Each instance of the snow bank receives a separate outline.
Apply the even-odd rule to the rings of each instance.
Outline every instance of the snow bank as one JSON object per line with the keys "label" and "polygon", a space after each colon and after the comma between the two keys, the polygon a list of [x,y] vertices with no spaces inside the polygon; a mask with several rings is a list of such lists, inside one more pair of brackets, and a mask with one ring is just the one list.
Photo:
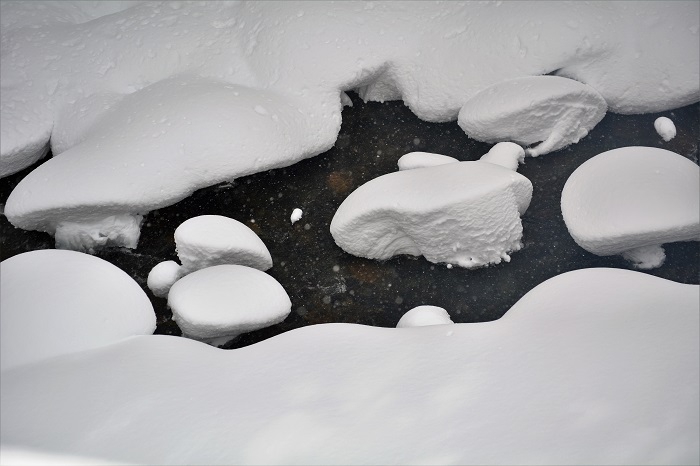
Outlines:
{"label": "snow bank", "polygon": [[[300,4],[296,2],[218,2],[114,4],[102,7],[85,2],[2,3],[3,24],[0,63],[3,88],[0,97],[0,173],[7,174],[25,167],[44,154],[50,141],[55,156],[19,183],[7,202],[6,213],[13,226],[54,233],[61,222],[72,222],[75,239],[66,244],[81,244],[81,232],[109,217],[134,217],[179,201],[200,188],[263,170],[288,165],[331,148],[339,131],[343,91],[355,88],[367,100],[401,99],[421,118],[431,121],[451,121],[471,98],[494,83],[555,72],[586,84],[603,96],[612,111],[626,113],[662,111],[695,102],[700,98],[698,20],[700,7],[697,2],[532,3],[526,2],[481,3],[355,2]],[[564,138],[548,110],[547,129]],[[129,236],[122,245],[134,244]]]}
{"label": "snow bank", "polygon": [[403,328],[450,324],[454,323],[445,309],[440,307],[427,305],[422,305],[411,309],[402,316],[397,324],[397,328]]}
{"label": "snow bank", "polygon": [[483,155],[480,159],[480,161],[499,165],[514,171],[517,171],[518,165],[524,162],[525,151],[519,145],[509,142],[501,142],[494,145],[487,154]]}
{"label": "snow bank", "polygon": [[59,355],[77,352],[113,343],[135,335],[151,334],[155,330],[156,320],[151,303],[137,283],[119,268],[101,259],[74,251],[40,250],[21,254],[0,262],[0,370],[6,370]]}
{"label": "snow bank", "polygon": [[476,161],[455,163],[420,169],[394,172],[379,177],[359,187],[340,205],[331,222],[330,231],[337,245],[350,254],[373,259],[386,259],[399,254],[422,255],[431,262],[447,262],[470,268],[510,260],[509,252],[520,250],[522,230],[520,217],[528,208],[532,193],[532,185],[528,179],[498,165]]}
{"label": "snow bank", "polygon": [[456,158],[439,154],[422,152],[411,152],[400,157],[397,163],[399,170],[409,170],[418,168],[422,168],[446,164],[460,161]]}
{"label": "snow bank", "polygon": [[199,270],[177,281],[172,287],[168,295],[168,304],[173,312],[173,318],[183,332],[183,336],[208,342],[214,345],[222,344],[240,334],[273,325],[284,320],[291,311],[291,302],[283,287],[272,277],[254,268],[238,265],[219,265]]}
{"label": "snow bank", "polygon": [[224,351],[186,339],[161,335],[133,338],[114,345],[6,372],[0,380],[1,435],[4,443],[141,464],[507,464],[697,464],[700,459],[700,350],[700,286],[680,284],[628,270],[593,269],[571,272],[546,281],[524,296],[503,318],[493,322],[421,327],[411,331],[344,324],[326,324],[300,328],[240,350]]}
{"label": "snow bank", "polygon": [[654,121],[654,126],[658,134],[662,137],[664,141],[668,142],[676,136],[676,128],[672,120],[666,117],[659,117]]}
{"label": "snow bank", "polygon": [[624,147],[599,154],[581,165],[568,179],[562,192],[561,205],[563,217],[570,234],[579,245],[591,253],[603,256],[621,254],[639,267],[648,268],[660,266],[665,256],[660,246],[664,243],[680,241],[700,240],[700,168],[689,160],[673,152],[662,149],[647,147]]}
{"label": "snow bank", "polygon": [[203,215],[188,219],[177,228],[174,234],[177,252],[182,264],[182,275],[188,274],[197,270],[216,265],[229,264],[243,265],[265,271],[273,266],[273,262],[270,253],[261,239],[249,228],[241,222],[224,216],[214,215]]}
{"label": "snow bank", "polygon": [[183,274],[182,266],[173,260],[158,263],[149,273],[147,280],[147,286],[152,291],[155,296],[163,298],[167,297],[169,291],[172,286]]}
{"label": "snow bank", "polygon": [[487,142],[513,141],[522,145],[530,145],[541,141],[536,147],[527,149],[528,155],[536,156],[557,150],[577,142],[589,132],[604,116],[607,110],[605,99],[593,88],[573,80],[555,76],[532,76],[507,80],[495,84],[483,90],[467,101],[460,111],[458,122],[460,126],[471,138]]}

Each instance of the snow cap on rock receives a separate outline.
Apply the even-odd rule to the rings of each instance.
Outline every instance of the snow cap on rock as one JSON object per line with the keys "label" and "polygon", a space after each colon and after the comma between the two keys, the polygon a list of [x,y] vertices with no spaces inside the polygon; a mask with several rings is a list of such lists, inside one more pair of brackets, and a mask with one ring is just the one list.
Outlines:
{"label": "snow cap on rock", "polygon": [[654,126],[658,134],[662,137],[664,141],[668,142],[676,136],[676,129],[675,125],[672,120],[666,117],[659,117],[654,121]]}
{"label": "snow cap on rock", "polygon": [[398,166],[399,170],[406,170],[429,167],[451,163],[459,162],[459,160],[453,157],[434,153],[422,152],[413,152],[403,155],[398,161]]}
{"label": "snow cap on rock", "polygon": [[182,266],[173,260],[158,263],[150,272],[147,279],[147,285],[156,297],[167,297],[169,291],[172,286],[182,275]]}
{"label": "snow cap on rock", "polygon": [[494,145],[487,154],[483,155],[480,159],[481,161],[496,164],[517,172],[518,165],[524,161],[525,152],[523,148],[516,144],[511,142],[502,142]]}
{"label": "snow cap on rock", "polygon": [[397,324],[397,328],[402,328],[426,326],[450,324],[454,324],[446,310],[440,307],[428,305],[422,305],[414,308],[404,314]]}

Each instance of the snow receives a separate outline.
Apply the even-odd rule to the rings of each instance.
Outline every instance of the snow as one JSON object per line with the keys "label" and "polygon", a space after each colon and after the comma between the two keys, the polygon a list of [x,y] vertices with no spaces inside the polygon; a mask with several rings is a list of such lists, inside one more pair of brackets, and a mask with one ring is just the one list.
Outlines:
{"label": "snow", "polygon": [[662,137],[664,141],[668,142],[676,136],[676,129],[675,125],[672,120],[666,117],[659,117],[654,121],[654,126],[658,134]]}
{"label": "snow", "polygon": [[483,90],[467,101],[460,111],[458,121],[459,125],[471,138],[487,142],[512,141],[522,145],[540,144],[527,150],[528,155],[536,156],[552,152],[577,142],[589,132],[604,116],[607,110],[606,101],[594,88],[570,79],[554,76],[532,76],[511,79],[499,82]]}
{"label": "snow", "polygon": [[300,220],[302,217],[303,213],[302,209],[298,208],[295,208],[292,213],[290,219],[291,223],[293,224]]}
{"label": "snow", "polygon": [[182,276],[198,270],[216,265],[233,264],[248,266],[264,271],[272,267],[273,263],[270,253],[264,243],[249,227],[234,219],[218,215],[203,215],[188,219],[177,228],[174,234],[177,252],[182,264]]}
{"label": "snow", "polygon": [[150,334],[155,330],[156,320],[152,305],[144,292],[133,279],[120,269],[104,260],[80,252],[57,250],[38,250],[14,256],[0,263],[0,370],[4,371],[59,355],[78,352],[114,343],[132,336]]}
{"label": "snow", "polygon": [[254,268],[238,265],[219,265],[196,271],[178,280],[172,287],[168,295],[168,304],[173,313],[173,319],[183,331],[183,336],[215,344],[222,344],[240,334],[273,325],[284,320],[291,311],[291,302],[283,287],[272,277]]}
{"label": "snow", "polygon": [[456,158],[439,154],[423,152],[412,152],[406,154],[399,158],[398,165],[399,170],[409,170],[418,168],[422,168],[446,164],[460,161]]}
{"label": "snow", "polygon": [[[578,102],[597,115],[593,95],[600,94],[614,113],[658,112],[693,103],[699,100],[698,77],[700,46],[697,39],[699,8],[697,2],[586,3],[446,2],[438,6],[422,2],[330,3],[264,2],[122,3],[95,6],[91,3],[2,2],[0,174],[13,173],[41,158],[50,143],[54,157],[33,171],[15,188],[6,205],[6,217],[17,227],[55,234],[63,222],[70,222],[70,229],[64,229],[62,243],[84,251],[98,245],[94,238],[111,237],[114,245],[133,247],[135,235],[114,234],[115,224],[104,220],[114,216],[136,226],[141,215],[184,199],[195,190],[256,172],[284,166],[331,149],[340,128],[344,91],[355,89],[367,100],[402,99],[418,117],[430,121],[454,121],[464,104],[471,108],[478,93],[495,84],[531,77],[541,83],[564,78],[539,76],[550,73],[572,79],[567,84],[588,90],[584,94],[568,93],[575,100],[555,107],[565,113],[557,116],[552,103],[540,108],[547,114],[526,132],[552,138],[531,155],[577,140],[593,123],[586,113],[582,127],[570,120]],[[497,104],[496,117],[515,112]],[[539,95],[538,105],[548,102],[549,90]],[[509,107],[529,99],[521,94]]]}
{"label": "snow", "polygon": [[570,234],[579,245],[591,253],[604,256],[619,254],[643,268],[659,267],[663,261],[664,253],[660,246],[665,243],[681,241],[700,240],[700,169],[696,164],[680,155],[664,149],[634,146],[616,149],[601,153],[581,165],[568,179],[562,192],[561,203],[563,217]]}
{"label": "snow", "polygon": [[550,279],[527,293],[499,321],[406,329],[377,328],[346,324],[325,324],[300,328],[240,350],[224,351],[186,339],[162,335],[134,337],[115,344],[4,372],[0,381],[1,437],[6,445],[141,464],[695,464],[700,460],[700,320],[700,286],[676,283],[638,272],[610,268],[573,271]]}
{"label": "snow", "polygon": [[347,197],[339,207],[332,220],[330,230],[337,245],[350,254],[371,259],[386,259],[399,254],[422,255],[431,262],[446,262],[469,268],[511,261],[508,253],[521,249],[522,225],[519,217],[528,209],[532,194],[532,183],[524,176],[495,164],[476,161],[456,163],[390,173],[365,183]]}
{"label": "snow", "polygon": [[518,145],[511,142],[501,142],[494,145],[487,154],[483,155],[480,159],[481,161],[499,165],[514,171],[517,171],[518,165],[524,162],[525,151]]}
{"label": "snow", "polygon": [[454,324],[446,310],[440,307],[427,305],[422,305],[414,308],[404,314],[397,324],[397,328],[404,328],[428,326],[435,325]]}
{"label": "snow", "polygon": [[163,298],[167,297],[170,289],[175,282],[181,277],[183,273],[181,265],[174,261],[171,260],[158,263],[149,273],[147,280],[147,286],[152,291],[155,296]]}

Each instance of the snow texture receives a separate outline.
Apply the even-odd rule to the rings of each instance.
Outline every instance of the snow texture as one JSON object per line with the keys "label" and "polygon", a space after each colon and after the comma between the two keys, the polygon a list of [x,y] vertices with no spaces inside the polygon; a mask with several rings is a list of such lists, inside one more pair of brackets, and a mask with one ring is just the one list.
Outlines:
{"label": "snow texture", "polygon": [[654,126],[658,134],[662,137],[664,141],[668,142],[676,136],[676,129],[675,125],[672,120],[666,117],[659,117],[654,121]]}
{"label": "snow texture", "polygon": [[563,218],[572,237],[581,247],[594,254],[603,256],[621,254],[641,268],[659,267],[665,258],[661,244],[670,242],[700,240],[700,168],[693,162],[673,152],[657,148],[632,146],[616,149],[601,153],[585,162],[569,177],[562,191],[561,204]]}
{"label": "snow texture", "polygon": [[[542,107],[546,124],[535,125],[530,132],[572,143],[591,123],[581,126],[570,118],[574,100],[593,110],[593,95],[600,94],[614,113],[660,112],[700,100],[698,23],[700,4],[691,2],[532,3],[528,2],[445,2],[438,6],[425,2],[191,2],[119,2],[96,6],[89,2],[2,2],[0,125],[0,173],[11,174],[42,157],[50,143],[54,157],[33,171],[15,188],[6,205],[6,215],[15,227],[56,233],[62,221],[72,223],[62,243],[88,251],[96,237],[112,237],[114,225],[105,218],[132,219],[181,200],[198,189],[252,173],[288,165],[330,149],[340,129],[343,92],[355,88],[365,100],[402,99],[418,117],[430,121],[451,121],[476,94],[497,83],[551,73],[577,80],[590,92],[558,107],[565,115],[554,115],[552,106]],[[113,243],[133,247],[135,235],[117,235]],[[500,117],[513,114],[507,106],[489,107]],[[554,140],[547,140],[538,151],[555,148]],[[515,103],[528,99],[520,94]]]}
{"label": "snow texture", "polygon": [[113,345],[8,371],[0,379],[1,438],[6,445],[141,464],[696,464],[700,459],[700,319],[700,288],[628,270],[590,269],[570,272],[548,280],[528,293],[498,321],[405,329],[378,328],[347,324],[323,324],[296,329],[244,349],[224,351],[182,338],[160,335],[132,338]]}
{"label": "snow texture", "polygon": [[528,156],[536,156],[552,152],[577,142],[589,132],[604,116],[607,110],[606,101],[595,89],[573,80],[555,76],[534,76],[511,79],[497,83],[483,90],[470,99],[461,109],[458,120],[459,125],[471,138],[487,142],[512,141],[522,145],[529,145],[540,142],[536,147],[527,149]]}
{"label": "snow texture", "polygon": [[60,355],[77,352],[111,344],[132,336],[150,334],[155,330],[156,320],[153,308],[147,296],[135,281],[120,269],[104,260],[80,252],[57,250],[38,250],[14,256],[0,263],[0,370],[4,371],[23,365]]}
{"label": "snow texture", "polygon": [[284,320],[291,311],[291,302],[283,287],[272,277],[254,268],[238,265],[219,265],[199,270],[180,279],[173,285],[168,296],[168,304],[173,312],[173,319],[183,331],[183,336],[215,344],[222,344],[240,334],[273,325]]}
{"label": "snow texture", "polygon": [[460,161],[453,157],[439,154],[422,152],[412,152],[406,154],[399,158],[398,165],[399,170],[409,170],[418,168],[422,168],[458,162]]}
{"label": "snow texture", "polygon": [[501,142],[494,145],[487,154],[483,155],[480,159],[481,161],[499,165],[514,171],[517,171],[518,165],[524,162],[525,152],[522,147],[511,142]]}
{"label": "snow texture", "polygon": [[428,326],[435,325],[454,324],[446,310],[440,307],[427,305],[422,305],[414,308],[404,314],[397,324],[397,328],[404,328]]}
{"label": "snow texture", "polygon": [[264,271],[272,267],[273,263],[270,253],[264,243],[252,230],[242,223],[234,219],[218,215],[203,215],[188,219],[177,228],[174,234],[177,252],[182,264],[182,275],[215,265],[230,264],[242,265],[255,268]]}
{"label": "snow texture", "polygon": [[364,184],[348,196],[338,209],[331,222],[330,231],[337,245],[350,254],[371,259],[387,259],[398,254],[422,255],[431,262],[447,262],[470,268],[510,261],[509,252],[521,249],[522,225],[519,217],[528,209],[532,194],[532,183],[524,176],[495,164],[474,161],[455,163],[425,168],[389,173]]}
{"label": "snow texture", "polygon": [[302,218],[303,213],[302,209],[298,208],[295,208],[292,213],[290,217],[290,220],[292,224],[296,223],[298,221]]}
{"label": "snow texture", "polygon": [[155,266],[153,268],[149,273],[147,280],[147,285],[156,297],[166,298],[171,287],[178,279],[182,277],[183,273],[181,265],[174,261],[170,260],[161,262]]}

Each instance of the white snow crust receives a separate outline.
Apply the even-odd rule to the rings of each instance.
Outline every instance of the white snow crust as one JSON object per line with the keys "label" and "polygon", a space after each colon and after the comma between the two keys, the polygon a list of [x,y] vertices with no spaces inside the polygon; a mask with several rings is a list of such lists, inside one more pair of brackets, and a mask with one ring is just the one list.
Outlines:
{"label": "white snow crust", "polygon": [[219,265],[196,271],[178,280],[172,287],[168,295],[168,304],[173,312],[173,319],[183,332],[183,336],[216,344],[224,343],[240,334],[273,325],[284,320],[291,311],[291,302],[284,288],[272,277],[254,268],[238,265]]}
{"label": "white snow crust", "polygon": [[570,272],[551,279],[529,292],[498,321],[405,329],[376,328],[347,324],[322,324],[294,330],[240,350],[224,351],[186,339],[162,335],[131,338],[115,344],[4,372],[0,379],[1,437],[6,445],[141,464],[695,464],[700,460],[700,286],[675,283],[642,273],[616,269],[593,269]]}
{"label": "white snow crust", "polygon": [[528,208],[532,194],[532,183],[524,176],[495,164],[475,161],[456,163],[390,173],[379,177],[361,186],[346,198],[335,213],[329,229],[337,245],[350,254],[373,259],[387,259],[398,254],[422,255],[431,262],[447,262],[470,268],[511,260],[508,253],[521,248],[522,226],[520,217]]}
{"label": "white snow crust", "polygon": [[487,142],[512,141],[522,145],[540,144],[527,150],[528,155],[536,156],[557,150],[577,142],[589,132],[604,116],[607,110],[606,100],[593,88],[576,81],[556,76],[531,76],[511,79],[497,83],[483,90],[467,101],[460,111],[458,122],[460,126],[471,138]]}
{"label": "white snow crust", "polygon": [[114,343],[132,336],[152,334],[155,329],[156,320],[153,308],[147,296],[134,280],[119,268],[104,260],[80,252],[57,250],[38,250],[14,256],[0,263],[0,370],[4,371],[55,356],[77,352]]}
{"label": "white snow crust", "polygon": [[422,305],[411,309],[402,316],[397,324],[397,328],[404,328],[428,326],[435,325],[454,324],[446,310],[440,307],[428,305]]}
{"label": "white snow crust", "polygon": [[[354,2],[164,2],[111,3],[101,7],[88,2],[3,2],[0,65],[0,174],[11,174],[44,155],[50,142],[55,157],[33,171],[15,188],[6,205],[6,215],[15,227],[55,233],[61,222],[71,222],[73,239],[62,242],[87,250],[95,237],[91,229],[109,217],[134,218],[183,199],[197,189],[256,172],[287,165],[330,149],[338,135],[344,90],[356,89],[365,100],[402,99],[422,120],[453,121],[464,104],[494,83],[552,73],[579,81],[602,96],[614,113],[660,112],[700,100],[698,23],[700,4],[689,2],[642,2],[560,3],[498,2],[494,3]],[[547,109],[547,131],[561,120]],[[102,226],[96,237],[111,235],[110,225]],[[121,238],[122,246],[134,244],[131,236]]]}
{"label": "white snow crust", "polygon": [[147,286],[152,291],[155,296],[165,298],[168,294],[171,287],[183,274],[182,266],[174,261],[171,260],[158,263],[149,273],[147,280]]}
{"label": "white snow crust", "polygon": [[499,165],[514,171],[517,171],[518,165],[524,162],[525,152],[523,148],[516,144],[511,142],[501,142],[494,145],[488,152],[480,158],[480,161]]}
{"label": "white snow crust", "polygon": [[398,162],[397,162],[399,170],[409,170],[418,168],[422,168],[458,162],[460,161],[456,158],[440,154],[421,152],[412,152],[406,154],[399,158]]}
{"label": "white snow crust", "polygon": [[667,142],[674,138],[676,135],[676,129],[675,125],[672,120],[666,117],[660,117],[655,120],[654,125],[657,132],[662,139]]}
{"label": "white snow crust", "polygon": [[178,257],[182,264],[182,276],[198,270],[216,265],[229,264],[242,265],[255,268],[264,271],[272,267],[273,263],[270,253],[261,239],[246,225],[234,219],[218,215],[203,215],[188,219],[177,228],[174,234]]}
{"label": "white snow crust", "polygon": [[700,169],[695,163],[676,153],[658,148],[633,146],[616,149],[601,153],[585,162],[569,177],[562,191],[561,204],[563,217],[570,234],[579,245],[591,253],[603,256],[621,254],[644,269],[661,265],[664,258],[663,250],[659,246],[668,242],[700,240]]}
{"label": "white snow crust", "polygon": [[302,209],[298,208],[295,208],[292,213],[290,217],[290,220],[292,224],[296,223],[298,221],[302,218],[303,213]]}

